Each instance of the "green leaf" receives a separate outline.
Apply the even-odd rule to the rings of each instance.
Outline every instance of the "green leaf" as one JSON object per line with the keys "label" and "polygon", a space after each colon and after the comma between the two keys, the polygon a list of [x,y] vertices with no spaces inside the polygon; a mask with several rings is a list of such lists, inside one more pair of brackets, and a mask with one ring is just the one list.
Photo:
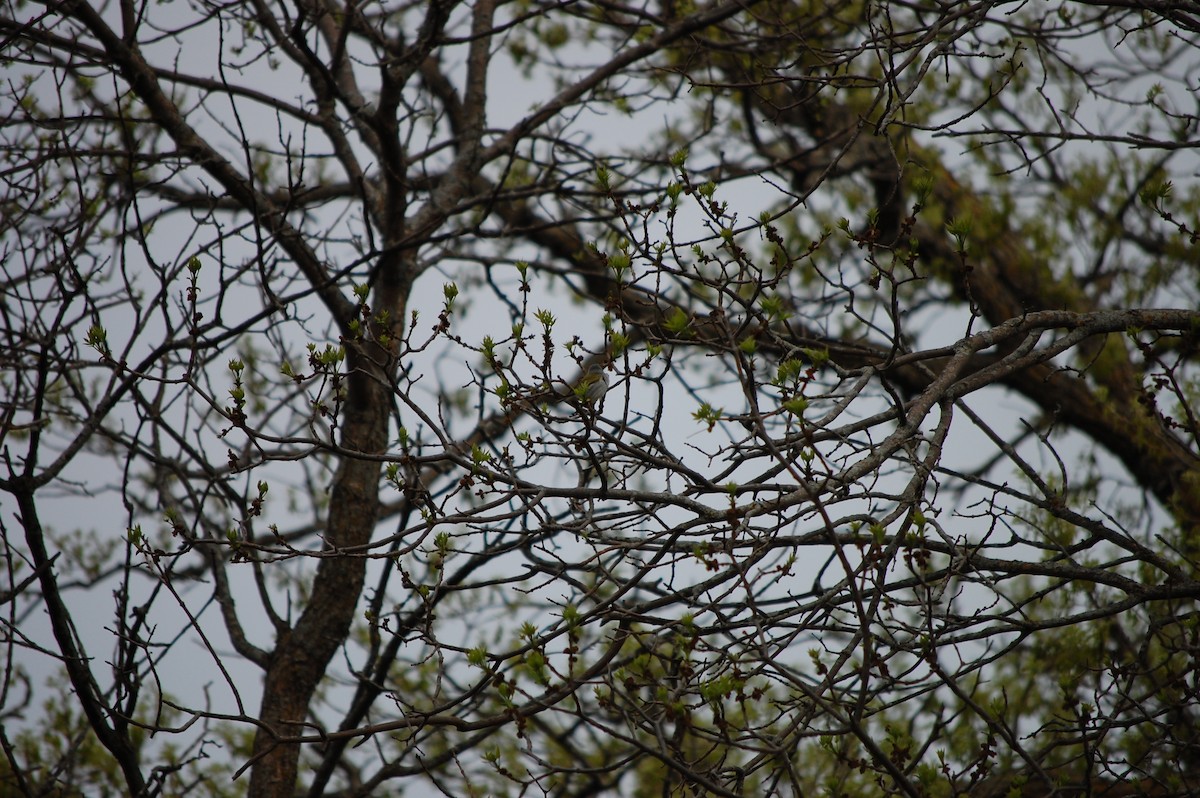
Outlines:
{"label": "green leaf", "polygon": [[667,313],[664,322],[665,328],[673,335],[678,336],[683,334],[688,328],[690,324],[690,316],[677,306],[673,306]]}

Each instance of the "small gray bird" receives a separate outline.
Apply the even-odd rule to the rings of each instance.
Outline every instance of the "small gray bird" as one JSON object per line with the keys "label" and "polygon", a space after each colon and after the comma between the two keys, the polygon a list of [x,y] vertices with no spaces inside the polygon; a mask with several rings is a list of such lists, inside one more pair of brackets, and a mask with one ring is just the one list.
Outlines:
{"label": "small gray bird", "polygon": [[604,397],[609,387],[609,380],[603,364],[598,362],[593,362],[587,368],[574,390],[576,397],[591,406],[596,406]]}

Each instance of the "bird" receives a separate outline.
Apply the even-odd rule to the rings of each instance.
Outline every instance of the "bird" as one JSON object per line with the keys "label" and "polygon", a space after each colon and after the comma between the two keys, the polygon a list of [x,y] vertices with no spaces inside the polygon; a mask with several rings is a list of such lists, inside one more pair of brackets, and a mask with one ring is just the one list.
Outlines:
{"label": "bird", "polygon": [[574,390],[575,396],[581,401],[592,407],[598,405],[604,397],[609,387],[609,380],[603,363],[593,362],[587,368]]}

